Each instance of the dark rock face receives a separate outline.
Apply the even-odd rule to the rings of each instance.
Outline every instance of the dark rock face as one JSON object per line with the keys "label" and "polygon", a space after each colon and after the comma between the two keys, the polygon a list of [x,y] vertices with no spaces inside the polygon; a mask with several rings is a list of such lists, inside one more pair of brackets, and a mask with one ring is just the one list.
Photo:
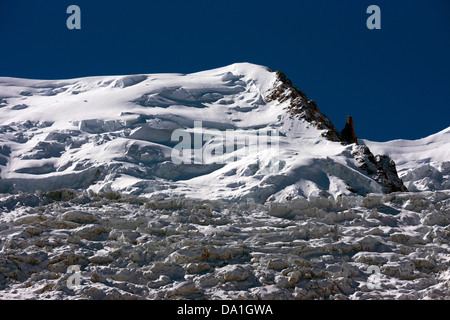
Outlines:
{"label": "dark rock face", "polygon": [[352,152],[360,169],[364,171],[382,186],[384,193],[401,192],[407,192],[408,190],[404,185],[402,180],[399,177],[396,168],[395,162],[387,155],[380,155],[374,156],[368,147],[364,145],[355,145]]}
{"label": "dark rock face", "polygon": [[378,182],[383,185],[385,189],[385,193],[397,192],[401,191],[402,192],[407,192],[408,190],[404,185],[402,180],[398,176],[395,163],[389,156],[385,155],[376,155],[376,165],[378,170],[374,178]]}
{"label": "dark rock face", "polygon": [[353,120],[351,116],[347,116],[347,120],[344,129],[340,132],[341,140],[345,143],[351,144],[354,143],[358,144],[358,142],[354,129]]}
{"label": "dark rock face", "polygon": [[280,71],[276,71],[278,80],[274,88],[265,99],[265,102],[277,101],[281,103],[287,100],[290,100],[290,104],[287,109],[291,113],[293,117],[302,118],[309,122],[320,130],[326,130],[323,135],[325,137],[329,140],[337,142],[341,141],[338,130],[334,126],[332,122],[323,114],[320,111],[317,105],[313,100],[309,100],[303,92],[294,86],[290,80]]}
{"label": "dark rock face", "polygon": [[353,118],[349,115],[344,128],[340,133],[335,127],[331,121],[323,114],[320,111],[317,105],[313,100],[309,100],[303,92],[294,86],[290,80],[280,71],[276,71],[278,80],[275,84],[274,88],[266,98],[266,102],[277,101],[281,103],[287,100],[291,100],[288,109],[293,117],[306,120],[320,130],[326,130],[322,135],[328,140],[341,143],[345,145],[355,144],[352,153],[360,169],[364,171],[373,179],[382,186],[384,193],[401,192],[406,192],[408,191],[403,182],[398,176],[395,163],[389,156],[383,155],[374,155],[366,145],[359,145],[354,129]]}

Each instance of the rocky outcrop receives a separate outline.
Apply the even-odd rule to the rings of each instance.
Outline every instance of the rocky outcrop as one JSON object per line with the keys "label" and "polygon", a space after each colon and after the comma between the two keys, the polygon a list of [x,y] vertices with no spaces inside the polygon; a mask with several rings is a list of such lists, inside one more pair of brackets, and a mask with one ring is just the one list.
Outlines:
{"label": "rocky outcrop", "polygon": [[341,132],[340,135],[342,142],[349,144],[355,143],[358,144],[358,141],[355,133],[354,128],[353,120],[351,116],[347,116],[347,119],[346,124],[344,128]]}
{"label": "rocky outcrop", "polygon": [[303,92],[294,86],[284,73],[277,71],[277,80],[273,89],[266,97],[266,102],[277,101],[281,103],[290,100],[290,104],[287,108],[290,113],[296,118],[306,120],[320,130],[326,130],[322,135],[328,140],[340,143],[346,145],[354,144],[352,153],[359,168],[364,171],[372,178],[382,186],[384,193],[388,193],[400,191],[404,192],[408,191],[403,182],[399,177],[397,172],[395,163],[389,156],[383,155],[374,155],[367,146],[359,145],[354,129],[353,120],[351,116],[347,116],[346,125],[340,133],[325,115],[321,113],[317,105],[313,100],[309,100]]}
{"label": "rocky outcrop", "polygon": [[376,161],[377,171],[374,178],[375,180],[384,186],[385,193],[398,192],[407,192],[408,190],[404,185],[402,179],[400,179],[397,172],[395,163],[389,156],[385,155],[378,155],[375,157]]}
{"label": "rocky outcrop", "polygon": [[403,182],[399,177],[396,168],[395,162],[387,155],[380,155],[374,156],[368,147],[364,145],[356,145],[355,143],[352,152],[360,169],[363,170],[383,187],[383,193],[402,192],[406,192],[408,191]]}
{"label": "rocky outcrop", "polygon": [[329,140],[337,142],[341,141],[339,132],[334,126],[332,122],[323,114],[319,111],[317,104],[312,100],[308,99],[304,93],[292,84],[291,80],[288,79],[284,73],[280,71],[276,71],[277,77],[278,78],[272,91],[265,98],[266,103],[277,100],[276,101],[282,103],[290,99],[290,103],[287,108],[291,115],[297,118],[304,119],[314,125],[318,130],[326,130],[322,135]]}

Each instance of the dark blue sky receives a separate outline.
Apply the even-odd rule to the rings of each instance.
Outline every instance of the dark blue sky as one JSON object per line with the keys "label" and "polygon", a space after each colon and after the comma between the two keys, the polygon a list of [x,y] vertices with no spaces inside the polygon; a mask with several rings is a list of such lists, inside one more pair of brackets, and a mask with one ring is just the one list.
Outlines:
{"label": "dark blue sky", "polygon": [[[450,126],[449,96],[450,86],[450,1],[446,0],[340,0],[280,0],[276,1],[252,0],[147,0],[105,1],[101,0],[9,1],[0,0],[0,76],[7,76],[42,79],[56,79],[86,76],[168,72],[187,73],[220,67],[236,62],[249,62],[264,65],[276,70],[281,70],[310,98],[316,101],[321,111],[331,119],[338,129],[342,129],[347,115],[353,115],[357,137],[380,141],[400,138],[417,139],[439,131]],[[74,3],[81,8],[81,30],[68,30],[66,8]],[[373,3],[381,8],[381,30],[368,30],[366,9]]]}

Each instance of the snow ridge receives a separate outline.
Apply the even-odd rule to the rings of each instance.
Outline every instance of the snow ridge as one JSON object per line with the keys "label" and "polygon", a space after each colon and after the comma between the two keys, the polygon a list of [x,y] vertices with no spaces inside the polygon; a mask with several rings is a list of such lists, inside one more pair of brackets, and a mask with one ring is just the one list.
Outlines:
{"label": "snow ridge", "polygon": [[[405,190],[389,160],[380,165],[372,161],[376,168],[374,173],[364,169],[371,167],[364,155],[356,156],[354,147],[343,142],[339,133],[329,119],[319,111],[317,105],[291,83],[283,73],[272,71],[266,67],[245,63],[240,63],[221,68],[190,74],[157,74],[97,77],[52,81],[0,78],[0,192],[8,193],[46,191],[61,189],[87,189],[97,192],[112,190],[137,195],[188,196],[200,199],[207,193],[214,199],[243,200],[252,198],[261,203],[268,200],[281,200],[287,197],[307,197],[311,195],[367,194],[373,192],[389,192]],[[232,148],[225,163],[218,163],[209,151],[217,152],[217,141],[206,139],[215,135],[233,130],[235,140],[245,141],[269,131],[279,135],[279,151],[257,149],[246,152],[246,143],[235,143]],[[180,140],[172,139],[176,129],[195,140],[200,137],[202,143],[188,148],[187,153],[202,154],[202,163],[175,163],[172,158]],[[195,129],[195,124],[201,122],[201,129]]]}

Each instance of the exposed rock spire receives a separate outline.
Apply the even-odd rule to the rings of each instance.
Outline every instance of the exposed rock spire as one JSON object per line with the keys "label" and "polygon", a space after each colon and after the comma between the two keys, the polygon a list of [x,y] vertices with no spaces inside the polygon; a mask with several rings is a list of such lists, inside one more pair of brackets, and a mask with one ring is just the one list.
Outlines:
{"label": "exposed rock spire", "polygon": [[347,116],[347,119],[346,124],[344,128],[341,132],[341,140],[346,143],[350,144],[354,143],[358,144],[358,141],[356,135],[354,131],[354,127],[353,120],[351,116]]}
{"label": "exposed rock spire", "polygon": [[367,146],[359,144],[354,130],[353,120],[351,116],[347,116],[346,124],[343,130],[339,132],[325,115],[321,113],[316,103],[308,98],[303,92],[293,85],[291,81],[281,71],[277,71],[277,81],[274,87],[266,98],[266,102],[274,101],[283,102],[290,99],[290,104],[287,108],[290,113],[295,117],[304,119],[315,126],[318,130],[325,130],[322,136],[331,141],[339,142],[345,145],[355,144],[352,148],[352,153],[359,168],[364,171],[378,183],[383,187],[383,192],[388,193],[400,191],[407,192],[408,190],[404,185],[402,180],[398,176],[395,163],[389,156],[383,155],[374,155]]}

